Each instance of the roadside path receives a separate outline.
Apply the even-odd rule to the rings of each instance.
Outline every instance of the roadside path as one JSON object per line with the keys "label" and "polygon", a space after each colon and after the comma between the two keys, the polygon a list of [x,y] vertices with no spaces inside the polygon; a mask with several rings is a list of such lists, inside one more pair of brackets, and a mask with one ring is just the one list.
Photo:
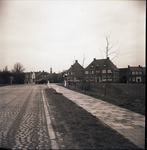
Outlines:
{"label": "roadside path", "polygon": [[131,111],[127,109],[123,108],[117,106],[101,100],[76,92],[55,84],[50,84],[50,86],[58,92],[63,94],[66,97],[71,100],[75,103],[83,108],[99,119],[105,124],[106,124],[129,140],[140,148],[146,149],[145,148],[145,116],[142,115]]}

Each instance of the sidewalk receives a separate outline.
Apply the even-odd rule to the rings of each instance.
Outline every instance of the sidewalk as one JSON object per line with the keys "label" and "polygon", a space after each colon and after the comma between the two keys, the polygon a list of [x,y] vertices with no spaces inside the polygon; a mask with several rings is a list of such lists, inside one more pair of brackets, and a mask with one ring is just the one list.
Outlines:
{"label": "sidewalk", "polygon": [[63,94],[66,97],[71,100],[75,103],[83,108],[99,119],[105,124],[106,124],[129,140],[140,148],[146,149],[145,148],[145,116],[117,106],[109,103],[92,97],[76,92],[55,84],[50,84],[50,86],[58,92]]}

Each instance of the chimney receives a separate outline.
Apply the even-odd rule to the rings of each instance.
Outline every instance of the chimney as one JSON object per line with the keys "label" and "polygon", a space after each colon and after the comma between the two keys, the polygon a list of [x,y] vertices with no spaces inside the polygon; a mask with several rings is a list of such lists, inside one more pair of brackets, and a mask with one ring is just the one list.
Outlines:
{"label": "chimney", "polygon": [[97,59],[95,58],[92,60],[95,61]]}
{"label": "chimney", "polygon": [[128,65],[128,69],[130,66],[131,65]]}
{"label": "chimney", "polygon": [[109,60],[109,57],[106,58]]}
{"label": "chimney", "polygon": [[75,60],[75,63],[78,63],[78,60]]}

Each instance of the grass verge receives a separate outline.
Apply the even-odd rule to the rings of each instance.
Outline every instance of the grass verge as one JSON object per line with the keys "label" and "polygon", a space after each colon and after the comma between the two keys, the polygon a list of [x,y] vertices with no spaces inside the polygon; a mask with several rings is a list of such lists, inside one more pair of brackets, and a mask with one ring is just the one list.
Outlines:
{"label": "grass verge", "polygon": [[[87,91],[81,89],[82,84],[81,83],[77,83],[76,87],[73,85],[69,86],[69,89],[74,90],[81,93],[97,98],[105,101],[110,103],[130,110],[140,114],[145,115],[145,90],[145,84],[113,84],[109,83],[108,86],[107,90],[107,94],[106,96],[104,95],[105,91],[105,84],[101,83],[89,83],[89,90]],[[57,84],[60,85],[64,85],[62,84]]]}
{"label": "grass verge", "polygon": [[53,121],[53,126],[55,130],[56,133],[60,133],[63,139],[62,143],[65,147],[63,148],[68,149],[134,149],[132,150],[139,149],[139,148],[127,139],[125,138],[114,130],[109,127],[101,122],[99,119],[92,115],[81,107],[77,105],[73,102],[65,97],[61,94],[57,94],[54,89],[45,89],[46,96],[50,106],[51,114],[52,118],[54,118]]}

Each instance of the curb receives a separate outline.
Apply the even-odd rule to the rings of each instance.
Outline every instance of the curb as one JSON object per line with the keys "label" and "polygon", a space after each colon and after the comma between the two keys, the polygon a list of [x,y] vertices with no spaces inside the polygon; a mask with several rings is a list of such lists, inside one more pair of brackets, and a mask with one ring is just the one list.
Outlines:
{"label": "curb", "polygon": [[59,149],[59,147],[56,136],[55,137],[55,133],[53,129],[51,119],[49,113],[49,105],[45,99],[43,92],[43,90],[41,90],[43,101],[45,113],[47,124],[48,134],[50,138],[51,142],[51,148],[54,149]]}

